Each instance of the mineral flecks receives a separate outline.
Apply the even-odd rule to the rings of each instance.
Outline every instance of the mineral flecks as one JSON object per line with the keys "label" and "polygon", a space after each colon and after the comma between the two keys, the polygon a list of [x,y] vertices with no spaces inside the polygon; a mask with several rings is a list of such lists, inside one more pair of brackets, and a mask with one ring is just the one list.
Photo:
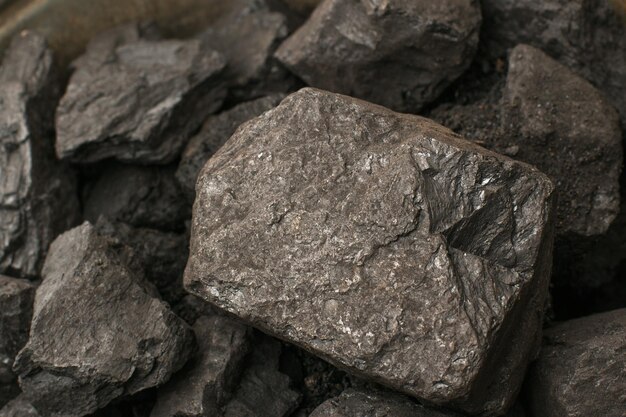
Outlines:
{"label": "mineral flecks", "polygon": [[544,344],[539,358],[531,367],[526,385],[529,393],[529,405],[533,416],[552,417],[562,416],[579,417],[587,416],[622,417],[626,408],[626,309],[621,309],[564,322],[546,330]]}
{"label": "mineral flecks", "polygon": [[119,164],[112,164],[104,169],[95,183],[89,185],[85,198],[84,214],[86,219],[95,224],[101,216],[137,227],[150,228],[168,231],[178,231],[184,229],[184,222],[190,218],[191,212],[190,204],[186,199],[174,175],[174,167],[138,166]]}
{"label": "mineral flecks", "polygon": [[253,118],[258,116],[276,106],[285,96],[281,94],[276,94],[240,104],[218,115],[209,117],[203,126],[202,130],[189,141],[182,155],[181,161],[176,172],[176,177],[187,196],[192,200],[195,194],[195,186],[198,174],[206,162],[230,137],[240,125]]}
{"label": "mineral flecks", "polygon": [[551,263],[553,186],[548,178],[532,167],[481,149],[428,119],[400,114],[359,100],[314,89],[303,89],[284,100],[277,108],[243,125],[204,167],[199,178],[193,216],[190,257],[185,274],[185,288],[263,330],[298,345],[348,370],[431,403],[453,407],[477,414],[498,414],[508,408],[519,388],[527,363],[536,355]]}
{"label": "mineral flecks", "polygon": [[209,415],[219,415],[221,409],[230,397],[243,367],[243,360],[249,348],[249,329],[245,326],[230,319],[217,315],[199,317],[193,327],[199,347],[198,352],[185,368],[174,376],[175,377],[158,391],[158,399],[151,413],[151,417],[171,417],[175,416],[196,417],[201,417]]}
{"label": "mineral flecks", "polygon": [[310,86],[350,95],[383,105],[398,111],[416,111],[435,99],[469,66],[477,46],[481,15],[479,3],[473,0],[444,0],[435,2],[426,0],[394,0],[379,2],[360,0],[326,0],[316,8],[309,20],[284,42],[276,53],[277,58]]}
{"label": "mineral flecks", "polygon": [[38,276],[48,246],[57,234],[72,226],[78,219],[78,203],[73,179],[67,170],[54,160],[54,138],[53,125],[54,111],[58,98],[59,85],[56,79],[53,56],[44,39],[33,32],[23,32],[15,38],[5,53],[3,63],[0,69],[0,177],[0,272],[15,276],[32,278]]}
{"label": "mineral flecks", "polygon": [[35,289],[34,285],[25,280],[11,278],[0,275],[0,409],[4,406],[7,402],[19,394],[16,375],[12,371],[14,360],[20,349],[27,343],[32,312]]}
{"label": "mineral flecks", "polygon": [[309,417],[353,417],[357,416],[380,417],[392,416],[397,417],[453,417],[457,414],[438,412],[418,405],[412,402],[405,397],[391,393],[356,389],[348,389],[342,393],[339,397],[328,400],[317,408]]}
{"label": "mineral flecks", "polygon": [[85,223],[59,236],[52,244],[43,269],[43,281],[37,290],[29,340],[16,359],[14,369],[19,375],[20,386],[28,399],[44,416],[84,416],[104,406],[116,398],[162,384],[187,361],[193,350],[193,334],[190,328],[174,315],[163,302],[153,297],[154,291],[124,263],[119,253],[123,249],[98,234],[92,225]]}
{"label": "mineral flecks", "polygon": [[222,53],[228,62],[225,73],[229,85],[232,98],[238,101],[246,100],[277,92],[285,92],[294,84],[288,72],[278,62],[273,55],[280,43],[288,34],[287,20],[282,14],[271,10],[263,0],[238,0],[241,5],[227,13],[215,22],[199,37],[206,46]]}
{"label": "mineral flecks", "polygon": [[153,36],[147,36],[139,25],[128,25],[105,32],[90,43],[85,54],[72,63],[75,69],[66,92],[60,103],[56,117],[57,135],[56,150],[59,157],[80,163],[92,162],[112,157],[119,160],[147,163],[164,163],[176,158],[189,137],[208,115],[219,109],[226,92],[221,76],[226,63],[222,55],[205,46],[200,40],[155,40]]}

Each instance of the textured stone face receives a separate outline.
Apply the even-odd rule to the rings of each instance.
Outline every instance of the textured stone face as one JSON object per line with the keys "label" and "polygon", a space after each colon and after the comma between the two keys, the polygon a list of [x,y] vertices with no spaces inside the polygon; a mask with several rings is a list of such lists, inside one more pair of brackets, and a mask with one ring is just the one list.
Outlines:
{"label": "textured stone face", "polygon": [[280,13],[271,11],[264,0],[237,0],[241,4],[215,22],[199,37],[205,45],[223,54],[228,62],[225,72],[231,90],[230,93],[236,101],[246,100],[277,92],[285,92],[294,83],[286,70],[279,65],[273,55],[280,42],[288,36],[287,19]]}
{"label": "textured stone face", "polygon": [[10,400],[20,393],[17,384],[17,378],[12,371],[12,366],[16,355],[28,340],[28,335],[32,313],[32,309],[35,291],[35,286],[24,280],[11,278],[0,275],[0,409]]}
{"label": "textured stone face", "polygon": [[33,405],[46,416],[84,416],[104,406],[117,397],[138,392],[163,383],[186,362],[193,350],[193,335],[191,329],[172,313],[163,302],[150,296],[152,292],[141,278],[123,262],[123,257],[117,252],[124,250],[99,235],[88,222],[59,236],[52,244],[43,269],[43,281],[36,294],[30,338],[18,356],[14,368],[20,377],[20,386]]}
{"label": "textured stone face", "polygon": [[381,2],[361,0],[325,0],[313,13],[307,22],[281,45],[276,54],[277,58],[310,86],[350,95],[380,104],[398,111],[416,111],[433,100],[469,66],[477,46],[481,15],[478,0],[445,0],[439,1],[417,0],[392,0]]}
{"label": "textured stone face", "polygon": [[158,167],[136,166],[113,163],[103,170],[97,181],[90,185],[85,196],[84,215],[87,220],[95,224],[101,216],[117,221],[124,222],[136,227],[144,227],[170,231],[178,231],[184,229],[184,222],[190,218],[191,204],[186,200],[174,176],[175,170],[171,167]]}
{"label": "textured stone face", "polygon": [[171,381],[158,391],[158,399],[151,413],[151,417],[171,417],[175,416],[196,417],[202,417],[208,415],[215,415],[226,402],[241,371],[243,364],[243,359],[249,348],[249,328],[222,316],[213,316],[202,316],[197,319],[193,327],[199,347],[198,353],[183,370],[176,374]]}
{"label": "textured stone face", "polygon": [[182,155],[181,161],[176,172],[176,177],[188,197],[193,200],[196,180],[199,172],[206,162],[230,137],[240,125],[274,107],[285,97],[281,94],[276,94],[240,104],[218,115],[209,117],[203,126],[202,130],[189,141]]}
{"label": "textured stone face", "polygon": [[397,417],[453,417],[457,414],[449,413],[444,413],[428,409],[415,404],[402,396],[386,392],[370,391],[355,389],[348,389],[338,397],[327,401],[314,410],[310,417],[352,417],[357,416],[380,417],[392,416]]}
{"label": "textured stone face", "polygon": [[185,287],[192,292],[270,333],[301,346],[343,368],[432,403],[455,407],[474,413],[498,413],[506,409],[517,392],[526,364],[534,356],[547,288],[551,252],[553,187],[548,178],[533,168],[479,148],[433,122],[417,116],[399,114],[359,100],[313,89],[303,89],[284,100],[277,108],[243,125],[204,167],[197,184],[193,217],[190,257],[185,274]]}
{"label": "textured stone face", "polygon": [[[559,189],[559,203],[557,213],[557,230],[561,233],[573,232],[582,235],[592,235],[605,233],[619,211],[619,180],[622,164],[622,137],[618,114],[597,89],[539,50],[530,46],[520,45],[511,52],[506,86],[504,92],[505,107],[503,122],[512,132],[517,132],[520,152],[516,157],[539,168],[554,179]],[[506,135],[501,141],[507,141]]]}
{"label": "textured stone face", "polygon": [[44,39],[32,32],[22,32],[12,43],[5,53],[3,63],[0,69],[0,168],[0,272],[15,276],[32,278],[38,276],[48,246],[55,236],[73,225],[78,218],[78,204],[74,182],[68,171],[54,160],[54,141],[53,124],[54,110],[58,97],[58,85],[55,75],[52,53],[47,47]]}
{"label": "textured stone face", "polygon": [[144,34],[140,27],[134,25],[114,29],[99,36],[90,43],[85,54],[74,62],[75,69],[66,92],[58,108],[56,121],[57,129],[56,149],[58,157],[78,162],[92,162],[112,157],[124,161],[163,163],[170,161],[177,157],[189,136],[202,122],[207,115],[219,109],[225,94],[220,75],[225,66],[224,58],[218,53],[206,47],[198,40],[156,40]]}
{"label": "textured stone face", "polygon": [[528,378],[529,403],[533,416],[551,417],[564,416],[579,417],[595,415],[609,417],[622,417],[626,408],[626,309],[621,309],[565,322],[546,330],[544,344],[539,358],[531,367]]}
{"label": "textured stone face", "polygon": [[25,399],[23,395],[21,395],[16,398],[8,403],[4,408],[0,408],[0,417],[42,417],[33,406]]}

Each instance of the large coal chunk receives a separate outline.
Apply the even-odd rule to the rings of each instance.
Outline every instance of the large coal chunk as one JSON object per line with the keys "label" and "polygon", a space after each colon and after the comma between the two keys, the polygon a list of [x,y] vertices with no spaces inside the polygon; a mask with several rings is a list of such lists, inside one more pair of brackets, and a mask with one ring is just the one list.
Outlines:
{"label": "large coal chunk", "polygon": [[112,157],[125,161],[163,163],[175,159],[189,137],[200,125],[207,115],[219,109],[226,92],[220,75],[226,64],[223,56],[207,47],[199,40],[156,40],[138,25],[130,25],[105,32],[90,43],[85,54],[72,64],[75,69],[66,92],[60,103],[56,117],[57,133],[56,151],[59,157],[81,163],[92,162]]}
{"label": "large coal chunk", "polygon": [[244,358],[249,349],[249,328],[230,319],[218,315],[198,317],[193,327],[199,347],[199,351],[183,370],[175,375],[172,380],[158,391],[158,399],[151,413],[151,417],[171,417],[175,416],[198,417],[209,415],[219,415],[221,407],[225,405],[230,396],[241,373]]}
{"label": "large coal chunk", "polygon": [[380,2],[349,0],[325,0],[314,12],[307,22],[281,45],[276,54],[279,60],[309,85],[316,87],[365,99],[399,111],[416,111],[437,98],[470,64],[477,46],[481,15],[478,0],[446,0],[434,2],[425,0],[395,0]]}
{"label": "large coal chunk", "polygon": [[382,417],[383,416],[406,417],[453,417],[457,415],[453,413],[443,413],[420,406],[412,402],[403,396],[385,392],[372,391],[360,389],[348,389],[342,393],[339,397],[328,400],[313,411],[310,417],[343,417],[366,416]]}
{"label": "large coal chunk", "polygon": [[563,416],[580,417],[587,416],[622,417],[626,407],[626,308],[564,322],[546,330],[544,344],[539,358],[531,368],[528,378],[529,405],[534,416],[551,417]]}
{"label": "large coal chunk", "polygon": [[279,12],[270,10],[265,1],[253,0],[238,0],[239,7],[235,7],[215,22],[199,37],[205,45],[223,54],[228,62],[225,72],[230,88],[231,99],[238,101],[247,100],[278,92],[285,92],[294,85],[294,81],[288,72],[277,62],[273,55],[282,40],[288,36],[287,18]]}
{"label": "large coal chunk", "polygon": [[562,233],[570,232],[586,236],[604,233],[620,211],[619,181],[622,165],[622,137],[618,113],[599,91],[590,84],[539,50],[528,45],[520,45],[512,50],[509,61],[509,70],[504,91],[505,111],[503,115],[503,122],[512,134],[501,138],[510,143],[499,146],[520,146],[516,158],[535,165],[555,180],[559,190],[559,203],[557,213],[557,230]]}
{"label": "large coal chunk", "polygon": [[626,24],[624,18],[623,2],[611,0],[481,0],[484,18],[484,28],[482,35],[485,45],[485,50],[494,55],[504,55],[506,50],[520,43],[526,43],[543,50],[590,81],[604,92],[621,113],[622,117],[626,117],[626,39]]}
{"label": "large coal chunk", "polygon": [[496,414],[507,408],[519,388],[526,364],[535,355],[551,266],[553,186],[548,178],[532,167],[492,153],[466,141],[436,123],[417,116],[399,114],[359,100],[314,89],[303,89],[284,100],[277,108],[243,125],[205,165],[198,181],[193,217],[190,256],[185,275],[185,288],[259,328],[309,350],[336,365],[429,402],[454,407],[474,413]]}
{"label": "large coal chunk", "polygon": [[191,207],[174,176],[175,172],[173,167],[138,166],[119,164],[115,163],[106,167],[95,182],[87,187],[85,194],[84,214],[85,219],[95,224],[101,216],[137,227],[150,228],[168,231],[177,231],[185,229],[185,221],[191,217]]}
{"label": "large coal chunk", "polygon": [[73,176],[54,159],[54,131],[53,127],[54,111],[60,93],[52,53],[43,38],[33,32],[23,32],[15,38],[5,53],[0,72],[0,139],[2,143],[0,150],[0,271],[15,276],[32,278],[38,276],[48,246],[55,237],[78,221],[78,203]]}
{"label": "large coal chunk", "polygon": [[12,372],[12,365],[17,354],[27,342],[35,292],[35,287],[29,282],[24,280],[11,278],[0,275],[0,409],[9,401],[19,394],[16,375]]}
{"label": "large coal chunk", "polygon": [[43,416],[84,416],[104,406],[117,397],[138,392],[165,383],[172,374],[183,366],[193,351],[193,334],[190,328],[170,311],[163,302],[153,297],[155,291],[123,261],[122,248],[99,235],[88,222],[59,236],[52,244],[43,269],[43,282],[37,290],[29,341],[17,357],[14,368],[19,375],[20,385],[27,397]]}
{"label": "large coal chunk", "polygon": [[195,195],[195,186],[198,174],[206,162],[230,137],[241,124],[275,107],[285,97],[281,94],[276,94],[240,104],[218,115],[209,117],[203,126],[202,130],[190,140],[184,151],[178,168],[176,172],[176,177],[187,196],[192,200]]}

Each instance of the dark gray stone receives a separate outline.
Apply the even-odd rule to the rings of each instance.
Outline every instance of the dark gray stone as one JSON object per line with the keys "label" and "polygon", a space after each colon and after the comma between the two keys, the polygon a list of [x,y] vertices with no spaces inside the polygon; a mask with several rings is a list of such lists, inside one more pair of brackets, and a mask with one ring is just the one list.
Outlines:
{"label": "dark gray stone", "polygon": [[144,272],[146,279],[156,286],[162,298],[171,305],[177,302],[184,297],[186,293],[183,288],[182,278],[188,255],[188,244],[189,236],[185,233],[175,233],[146,228],[136,228],[120,222],[113,222],[101,217],[96,225],[99,234],[109,237],[117,244],[129,246],[132,250],[128,262]]}
{"label": "dark gray stone", "polygon": [[484,49],[493,55],[504,55],[508,49],[520,43],[528,44],[541,49],[591,82],[604,92],[625,119],[626,117],[626,17],[626,8],[621,0],[481,0],[484,18],[484,28],[482,36],[485,45]]}
{"label": "dark gray stone", "polygon": [[0,417],[42,417],[33,406],[25,399],[23,395],[21,395],[16,398],[8,403],[7,405],[0,409]]}
{"label": "dark gray stone", "polygon": [[281,343],[263,335],[258,335],[254,342],[254,349],[250,356],[248,365],[244,371],[240,381],[239,386],[233,397],[224,408],[223,417],[288,417],[298,406],[302,396],[290,387],[291,383],[290,378],[279,371],[280,360],[282,349]]}
{"label": "dark gray stone", "polygon": [[29,341],[16,358],[14,369],[19,375],[20,386],[28,399],[44,416],[84,416],[106,405],[112,400],[124,395],[130,395],[166,382],[174,372],[180,369],[191,355],[194,347],[192,330],[170,311],[163,302],[153,297],[155,291],[123,261],[122,248],[98,234],[92,225],[85,223],[59,236],[52,244],[43,269],[43,282],[37,290]]}
{"label": "dark gray stone", "polygon": [[11,278],[0,275],[0,409],[4,406],[7,402],[19,394],[16,375],[12,372],[12,368],[15,357],[27,342],[32,312],[35,289],[34,285],[25,280]]}
{"label": "dark gray stone", "polygon": [[285,96],[281,94],[276,94],[240,104],[218,115],[209,117],[200,132],[191,139],[184,150],[179,166],[176,172],[176,177],[188,197],[193,200],[195,193],[195,186],[198,174],[206,162],[230,137],[240,125],[253,118],[258,116],[276,106]]}
{"label": "dark gray stone", "polygon": [[158,399],[151,413],[151,417],[203,417],[209,415],[217,415],[222,406],[227,402],[240,375],[244,357],[249,347],[249,329],[229,318],[214,315],[199,317],[193,327],[199,347],[199,351],[183,370],[176,374],[172,380],[158,390]]}
{"label": "dark gray stone", "polygon": [[226,57],[228,64],[224,74],[228,78],[232,100],[243,101],[278,92],[286,92],[294,83],[289,74],[276,60],[273,55],[280,43],[288,34],[287,20],[281,13],[270,10],[265,1],[261,0],[237,0],[238,7],[233,7],[205,31],[200,38],[205,45],[221,53]]}
{"label": "dark gray stone", "polygon": [[478,0],[444,0],[435,2],[427,0],[397,0],[377,1],[355,0],[327,0],[319,5],[307,22],[282,44],[276,54],[277,58],[293,72],[305,81],[308,85],[365,99],[399,111],[417,111],[438,97],[446,87],[464,72],[472,60],[477,46],[481,16]]}
{"label": "dark gray stone", "polygon": [[138,25],[130,25],[104,32],[90,43],[85,54],[73,63],[75,69],[66,92],[60,103],[56,117],[57,135],[56,149],[58,157],[81,163],[93,162],[112,157],[119,160],[147,163],[165,163],[176,158],[189,137],[208,115],[220,108],[226,91],[221,74],[226,62],[221,54],[205,46],[198,40],[154,40],[151,36],[147,37]]}
{"label": "dark gray stone", "polygon": [[54,159],[54,140],[53,121],[59,86],[55,73],[53,56],[44,39],[35,33],[25,31],[16,37],[5,53],[0,72],[0,149],[0,273],[7,273],[13,276],[33,278],[38,275],[48,246],[55,236],[78,222],[78,202],[73,178],[67,170]]}
{"label": "dark gray stone", "polygon": [[393,393],[378,391],[369,391],[354,389],[346,389],[339,397],[328,400],[314,410],[310,417],[353,417],[357,416],[378,417],[385,417],[389,416],[398,417],[453,417],[458,414],[440,412],[420,406],[412,402],[407,398]]}
{"label": "dark gray stone", "polygon": [[536,354],[551,265],[553,186],[548,178],[532,167],[482,149],[428,119],[397,113],[359,100],[314,89],[304,89],[285,99],[277,108],[243,125],[205,165],[198,181],[193,217],[190,255],[185,274],[186,289],[263,330],[302,347],[340,367],[429,402],[476,413],[497,414],[509,407],[519,388],[526,365]]}
{"label": "dark gray stone", "polygon": [[528,402],[532,416],[551,417],[586,417],[591,416],[614,417],[623,417],[626,406],[626,308],[561,323],[545,331],[544,344],[539,358],[531,367],[526,384],[529,396]]}
{"label": "dark gray stone", "polygon": [[186,199],[174,175],[176,170],[172,167],[154,167],[125,165],[116,163],[108,166],[104,169],[94,184],[90,184],[85,192],[84,215],[85,219],[95,224],[101,216],[137,227],[151,228],[169,231],[180,231],[185,229],[185,221],[191,217],[191,205]]}

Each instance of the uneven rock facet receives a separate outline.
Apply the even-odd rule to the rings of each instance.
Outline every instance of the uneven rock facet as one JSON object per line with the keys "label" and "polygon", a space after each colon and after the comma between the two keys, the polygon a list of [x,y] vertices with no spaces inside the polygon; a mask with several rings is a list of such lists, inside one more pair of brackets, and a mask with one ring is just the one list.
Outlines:
{"label": "uneven rock facet", "polygon": [[209,117],[203,126],[202,130],[189,141],[182,155],[181,161],[176,172],[176,177],[187,196],[193,200],[195,186],[198,174],[206,162],[230,137],[240,125],[274,107],[285,97],[281,94],[276,94],[240,104],[218,115]]}
{"label": "uneven rock facet", "polygon": [[16,375],[12,372],[12,368],[15,357],[28,340],[28,335],[32,313],[33,302],[36,288],[26,280],[10,278],[0,275],[0,409],[9,401],[19,394]]}
{"label": "uneven rock facet", "polygon": [[57,235],[73,225],[78,219],[78,202],[73,178],[66,169],[54,160],[54,140],[53,121],[59,86],[55,73],[52,53],[43,38],[31,32],[24,32],[15,38],[5,53],[3,63],[0,69],[0,179],[0,272],[14,276],[33,278],[38,275],[48,246]]}
{"label": "uneven rock facet", "polygon": [[626,308],[561,323],[545,331],[544,344],[538,360],[531,366],[527,383],[531,415],[546,417],[581,417],[586,416],[622,417],[626,408]]}
{"label": "uneven rock facet", "polygon": [[42,417],[33,406],[27,401],[23,395],[21,395],[11,401],[3,407],[0,407],[0,417]]}
{"label": "uneven rock facet", "polygon": [[158,399],[151,413],[151,417],[172,417],[176,416],[195,417],[202,417],[208,415],[218,415],[222,406],[226,403],[240,374],[243,363],[243,359],[249,348],[248,328],[228,318],[216,315],[212,316],[200,316],[193,327],[199,347],[199,351],[183,370],[178,373],[163,387],[158,392]]}
{"label": "uneven rock facet", "polygon": [[138,25],[130,25],[105,32],[90,43],[85,54],[74,62],[75,69],[66,92],[60,103],[56,117],[57,135],[56,149],[58,157],[82,163],[93,162],[112,157],[119,160],[147,163],[165,163],[176,158],[189,137],[208,115],[220,108],[226,92],[221,79],[221,73],[225,66],[225,61],[221,54],[206,47],[198,40],[156,40],[144,34]]}
{"label": "uneven rock facet", "polygon": [[193,334],[190,328],[170,311],[164,303],[150,295],[155,292],[123,262],[123,258],[118,252],[124,250],[98,234],[92,225],[86,223],[59,236],[52,244],[43,269],[43,282],[37,290],[29,341],[17,357],[14,369],[19,375],[20,385],[28,400],[45,416],[84,416],[106,405],[112,400],[123,395],[129,395],[163,383],[187,361],[193,351]]}
{"label": "uneven rock facet", "polygon": [[478,0],[445,0],[436,2],[424,0],[394,0],[379,2],[360,0],[327,0],[319,5],[307,22],[283,43],[276,53],[277,58],[310,86],[350,95],[380,104],[398,111],[416,111],[437,98],[470,64],[477,46],[481,15]]}
{"label": "uneven rock facet", "polygon": [[519,388],[526,364],[536,353],[551,263],[553,184],[534,168],[479,148],[433,122],[417,116],[399,114],[359,100],[314,89],[303,89],[284,100],[278,107],[243,125],[205,165],[198,181],[192,224],[190,257],[185,274],[185,288],[263,330],[302,347],[343,368],[429,402],[459,408],[472,413],[497,414],[508,408]]}

